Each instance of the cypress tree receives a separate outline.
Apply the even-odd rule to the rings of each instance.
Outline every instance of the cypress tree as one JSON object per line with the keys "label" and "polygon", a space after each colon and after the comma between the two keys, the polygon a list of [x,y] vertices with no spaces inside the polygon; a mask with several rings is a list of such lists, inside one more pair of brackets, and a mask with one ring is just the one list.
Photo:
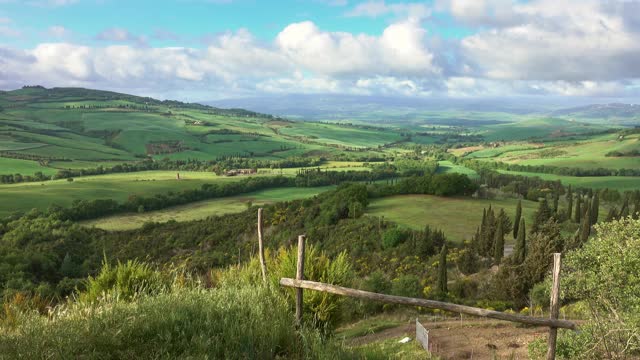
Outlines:
{"label": "cypress tree", "polygon": [[567,198],[567,219],[570,220],[571,218],[573,207],[573,195],[571,191],[571,187],[570,186],[568,191]]}
{"label": "cypress tree", "polygon": [[610,209],[608,214],[605,220],[606,222],[610,222],[617,219],[618,217],[617,209],[614,207]]}
{"label": "cypress tree", "polygon": [[592,225],[597,223],[599,215],[599,197],[598,192],[596,192],[593,197],[593,199],[591,205],[591,223]]}
{"label": "cypress tree", "polygon": [[634,207],[633,214],[632,212],[632,217],[635,221],[636,220],[640,218],[640,200],[636,200]]}
{"label": "cypress tree", "polygon": [[559,196],[558,192],[556,192],[554,193],[553,204],[553,214],[557,215],[558,211],[559,203],[558,205],[559,200]]}
{"label": "cypress tree", "polygon": [[514,251],[514,259],[517,265],[523,263],[526,257],[526,237],[525,220],[526,219],[522,218],[519,225],[519,230]]}
{"label": "cypress tree", "polygon": [[584,244],[587,240],[590,234],[591,226],[591,219],[590,215],[592,209],[588,208],[581,225],[580,230],[580,244]]}
{"label": "cypress tree", "polygon": [[447,266],[446,259],[448,250],[446,242],[442,247],[440,254],[438,269],[438,291],[441,295],[445,295],[448,291],[447,286]]}
{"label": "cypress tree", "polygon": [[537,232],[539,228],[551,218],[551,211],[549,207],[546,198],[540,201],[539,207],[535,215],[534,222],[532,226],[532,231],[533,233]]}
{"label": "cypress tree", "polygon": [[624,202],[619,214],[619,218],[625,218],[629,216],[629,202],[628,198],[625,198]]}
{"label": "cypress tree", "polygon": [[500,221],[497,226],[494,243],[494,260],[495,264],[499,265],[504,255],[504,238],[503,225]]}
{"label": "cypress tree", "polygon": [[581,204],[581,196],[578,194],[576,198],[576,205],[574,218],[574,222],[577,223],[581,223],[581,211],[582,213]]}
{"label": "cypress tree", "polygon": [[522,205],[521,200],[519,200],[516,208],[516,212],[513,225],[513,235],[514,239],[516,238],[518,234],[518,230],[522,213]]}

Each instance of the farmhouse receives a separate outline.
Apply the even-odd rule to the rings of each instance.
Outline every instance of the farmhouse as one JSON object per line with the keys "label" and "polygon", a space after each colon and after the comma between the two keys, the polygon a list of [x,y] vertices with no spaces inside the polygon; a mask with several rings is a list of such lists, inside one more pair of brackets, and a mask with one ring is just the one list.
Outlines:
{"label": "farmhouse", "polygon": [[247,175],[256,174],[258,170],[254,169],[234,169],[226,171],[225,175],[228,176]]}

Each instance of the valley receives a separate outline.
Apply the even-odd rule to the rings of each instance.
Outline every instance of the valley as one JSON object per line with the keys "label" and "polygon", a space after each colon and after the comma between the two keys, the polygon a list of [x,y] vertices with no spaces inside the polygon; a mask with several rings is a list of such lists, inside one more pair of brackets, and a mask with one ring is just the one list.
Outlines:
{"label": "valley", "polygon": [[[292,276],[296,236],[306,233],[310,254],[309,279],[380,293],[451,302],[511,313],[544,313],[548,306],[548,260],[553,252],[564,252],[569,263],[567,286],[575,292],[575,268],[594,263],[580,261],[590,247],[629,231],[634,234],[640,207],[640,140],[637,129],[624,122],[579,121],[560,115],[551,118],[548,112],[515,114],[508,111],[424,111],[396,117],[378,114],[379,121],[369,123],[370,112],[359,117],[298,119],[238,109],[228,109],[87,89],[30,87],[0,93],[0,296],[7,310],[0,314],[0,329],[7,327],[22,301],[32,301],[25,307],[77,306],[73,312],[111,300],[126,318],[135,315],[133,304],[139,304],[147,314],[155,314],[153,303],[182,307],[191,314],[202,310],[183,303],[183,297],[209,304],[212,318],[241,291],[247,299],[270,298],[278,312],[263,318],[278,325],[284,339],[299,333],[290,329],[291,295],[277,286],[279,278]],[[399,346],[395,338],[408,332],[406,325],[385,318],[407,315],[399,307],[309,293],[304,304],[309,335],[348,339],[347,346],[333,349],[343,356],[385,357],[400,352],[403,358],[420,358],[420,348]],[[489,355],[488,344],[499,345],[501,357],[535,352],[542,334],[535,329],[514,329],[468,321],[459,326],[466,336],[476,336],[467,350]],[[272,287],[258,287],[256,224],[258,207],[264,210],[266,254]],[[563,306],[561,311],[587,323],[592,315],[584,308],[587,300],[581,292]],[[443,347],[433,355],[451,359],[453,343],[464,340],[436,326],[433,337]],[[62,317],[44,327],[50,332],[81,331]],[[443,316],[443,325],[455,320],[437,311],[422,309],[410,316]],[[522,343],[496,341],[507,332],[522,332]],[[104,339],[92,332],[91,342],[123,341],[116,332]],[[82,318],[100,327],[105,318]],[[41,321],[37,311],[25,324]],[[0,346],[10,346],[0,331]],[[368,324],[369,318],[380,319],[380,324]],[[110,299],[130,294],[130,300]],[[282,345],[292,354],[299,350]],[[209,344],[206,349],[225,350]]]}

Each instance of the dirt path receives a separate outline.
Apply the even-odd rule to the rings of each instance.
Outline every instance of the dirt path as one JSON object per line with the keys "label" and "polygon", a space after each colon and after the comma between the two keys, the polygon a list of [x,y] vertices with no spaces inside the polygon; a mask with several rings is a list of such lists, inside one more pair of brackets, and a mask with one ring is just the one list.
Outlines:
{"label": "dirt path", "polygon": [[[492,359],[495,353],[496,359],[528,359],[527,352],[527,344],[539,336],[545,336],[548,332],[547,328],[541,327],[521,327],[507,322],[476,320],[469,321],[421,322],[429,331],[430,343],[432,347],[432,353],[444,359]],[[377,333],[355,338],[350,341],[352,345],[357,346],[394,338],[400,339],[406,336],[415,339],[415,325],[404,325],[386,330]]]}

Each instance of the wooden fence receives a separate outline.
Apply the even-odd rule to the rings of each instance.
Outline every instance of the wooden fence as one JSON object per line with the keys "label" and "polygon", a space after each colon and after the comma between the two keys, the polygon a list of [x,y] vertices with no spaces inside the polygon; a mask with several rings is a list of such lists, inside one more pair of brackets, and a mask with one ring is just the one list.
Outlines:
{"label": "wooden fence", "polygon": [[[559,298],[560,286],[561,253],[553,253],[552,283],[550,309],[550,318],[545,318],[514,314],[461,305],[452,303],[423,299],[376,293],[329,284],[304,280],[305,236],[301,234],[298,238],[298,246],[297,271],[295,279],[287,278],[280,278],[280,286],[296,288],[296,320],[298,325],[302,325],[303,307],[303,289],[324,292],[344,296],[393,304],[415,306],[446,311],[531,325],[549,327],[547,359],[551,360],[555,359],[557,332],[558,328],[577,330],[577,324],[571,321],[558,319],[560,304]],[[262,242],[262,211],[259,211],[259,235],[260,248],[263,249]],[[260,257],[263,274],[267,274],[263,255]]]}

